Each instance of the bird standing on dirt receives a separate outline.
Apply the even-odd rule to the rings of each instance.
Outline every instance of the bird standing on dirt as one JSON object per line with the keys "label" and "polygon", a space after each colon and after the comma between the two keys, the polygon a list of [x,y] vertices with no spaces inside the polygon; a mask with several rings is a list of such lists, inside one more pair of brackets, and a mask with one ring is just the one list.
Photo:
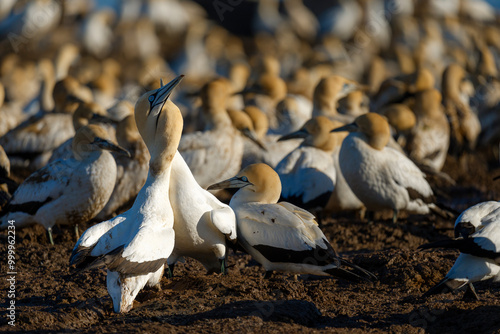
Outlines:
{"label": "bird standing on dirt", "polygon": [[493,278],[496,280],[500,279],[500,202],[489,201],[478,204],[464,211],[457,219],[455,223],[455,233],[456,239],[445,240],[423,245],[418,249],[441,248],[454,248],[459,249],[461,253],[453,266],[444,279],[425,293],[424,296],[447,292],[456,290],[467,285],[467,290],[463,298],[471,298],[479,300],[473,285],[474,282],[481,281]]}
{"label": "bird standing on dirt", "polygon": [[[236,214],[237,224],[238,243],[255,259],[265,267],[267,277],[274,270],[302,274],[309,274],[325,276],[331,275],[348,278],[360,278],[369,279],[374,278],[372,274],[338,257],[323,233],[319,228],[312,214],[292,204],[285,202],[278,203],[281,191],[281,183],[278,175],[270,166],[263,164],[254,164],[246,167],[233,178],[212,185],[207,189],[239,188],[231,200],[230,206]],[[353,271],[342,269],[343,265],[350,267]]]}
{"label": "bird standing on dirt", "polygon": [[116,162],[108,150],[128,154],[128,152],[110,141],[105,130],[96,125],[89,125],[79,129],[73,141],[73,158],[62,160],[57,160],[32,174],[20,185],[2,212],[0,229],[7,228],[9,220],[14,220],[16,228],[37,223],[42,225],[48,230],[49,240],[53,245],[52,228],[55,224],[74,225],[78,238],[78,224],[89,220],[99,213],[109,199],[116,180]]}
{"label": "bird standing on dirt", "polygon": [[81,270],[94,268],[107,265],[107,289],[113,301],[114,311],[118,313],[128,312],[138,292],[146,285],[158,287],[163,274],[164,266],[174,247],[174,214],[169,199],[169,189],[172,164],[182,132],[182,116],[177,106],[167,99],[184,76],[179,76],[166,85],[142,95],[137,102],[135,108],[135,117],[138,129],[146,144],[151,156],[148,178],[139,193],[131,209],[112,219],[93,226],[84,233],[75,246],[70,259],[70,264]]}

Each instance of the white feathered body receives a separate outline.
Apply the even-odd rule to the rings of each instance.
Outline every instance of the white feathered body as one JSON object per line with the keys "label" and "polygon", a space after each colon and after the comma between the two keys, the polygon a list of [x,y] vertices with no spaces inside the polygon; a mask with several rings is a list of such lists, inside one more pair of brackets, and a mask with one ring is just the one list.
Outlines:
{"label": "white feathered body", "polygon": [[[238,240],[242,247],[268,271],[272,270],[299,273],[305,273],[319,275],[329,275],[324,270],[339,267],[339,263],[335,259],[335,254],[324,235],[317,225],[312,214],[287,202],[283,202],[275,204],[264,204],[256,202],[247,203],[239,200],[236,193],[230,203],[236,215]],[[286,263],[282,259],[287,259]]]}
{"label": "white feathered body", "polygon": [[302,146],[289,153],[276,167],[276,171],[280,177],[282,188],[282,198],[295,203],[305,208],[324,207],[335,187],[336,181],[336,172],[332,154],[316,148],[308,146]]}
{"label": "white feathered body", "polygon": [[340,165],[342,173],[353,192],[365,205],[368,210],[378,210],[382,209],[405,210],[413,213],[424,214],[429,213],[429,207],[421,198],[430,198],[433,193],[423,174],[414,163],[401,153],[389,147],[384,147],[381,151],[371,148],[364,139],[364,135],[359,133],[351,133],[343,142],[340,153]]}
{"label": "white feathered body", "polygon": [[226,237],[231,240],[236,240],[236,220],[232,209],[227,205],[222,203],[209,192],[199,186],[181,155],[177,152],[173,160],[172,172],[169,193],[170,202],[172,206],[174,214],[175,245],[172,253],[168,260],[168,264],[172,264],[182,257],[187,256],[195,259],[201,262],[207,270],[220,270],[220,261],[226,256]]}
{"label": "white feathered body", "polygon": [[226,179],[234,175],[240,170],[243,153],[243,140],[232,126],[226,126],[207,131],[183,135],[180,142],[178,150],[189,167],[197,182],[204,188],[222,179]]}
{"label": "white feathered body", "polygon": [[91,153],[89,157],[82,161],[74,159],[57,160],[32,174],[17,189],[9,205],[10,209],[6,208],[7,213],[2,219],[2,225],[7,224],[7,220],[15,220],[15,225],[20,226],[38,223],[48,228],[56,224],[70,225],[85,222],[93,218],[104,206],[110,197],[116,178],[116,164],[111,154],[106,151],[96,151]]}

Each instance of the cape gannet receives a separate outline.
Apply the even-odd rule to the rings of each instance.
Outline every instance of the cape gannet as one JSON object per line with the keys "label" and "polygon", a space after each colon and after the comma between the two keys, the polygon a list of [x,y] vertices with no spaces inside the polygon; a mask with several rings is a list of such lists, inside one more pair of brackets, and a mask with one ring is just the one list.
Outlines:
{"label": "cape gannet", "polygon": [[220,272],[225,274],[227,270],[226,261],[226,238],[234,242],[236,238],[236,221],[233,210],[227,205],[222,203],[213,195],[198,184],[181,155],[177,152],[174,158],[170,183],[169,196],[174,213],[175,246],[173,251],[168,259],[169,275],[172,276],[175,263],[184,256],[190,257],[200,261],[209,272]]}
{"label": "cape gannet", "polygon": [[121,313],[129,311],[138,292],[146,285],[159,287],[159,282],[163,274],[164,265],[174,248],[174,215],[169,199],[169,190],[172,162],[181,136],[183,120],[179,108],[168,99],[174,87],[178,85],[183,76],[179,76],[166,85],[142,95],[137,102],[135,108],[135,119],[140,133],[149,150],[151,157],[147,181],[139,193],[131,209],[112,219],[93,226],[87,230],[77,242],[70,258],[70,264],[81,270],[107,265],[107,288],[113,302],[114,312]]}
{"label": "cape gannet", "polygon": [[486,280],[492,278],[496,281],[500,279],[500,203],[491,201],[477,204],[463,212],[457,219],[455,223],[455,235],[456,239],[445,240],[423,245],[418,248],[422,249],[437,248],[454,248],[459,249],[461,253],[453,266],[443,280],[426,292],[424,296],[456,290],[467,285],[467,290],[464,298],[471,297],[477,300],[479,299],[473,285],[474,282]]}
{"label": "cape gannet", "polygon": [[[10,131],[0,138],[0,144],[10,156],[18,156],[21,160],[21,165],[29,165],[31,169],[38,169],[44,166],[48,161],[53,150],[75,134],[72,124],[72,114],[76,109],[82,100],[87,101],[86,93],[82,92],[82,87],[74,78],[68,77],[55,84],[53,95],[55,103],[55,107],[54,112],[34,116]],[[26,158],[32,158],[31,161],[26,162]]]}
{"label": "cape gannet", "polygon": [[385,145],[389,142],[390,134],[389,124],[384,117],[374,113],[367,113],[356,118],[355,122],[333,130],[334,132],[345,131],[351,132],[343,141],[339,156],[341,171],[353,192],[364,204],[368,210],[393,209],[394,213],[393,221],[397,221],[397,214],[399,210],[406,210],[413,213],[426,214],[431,210],[440,211],[433,203],[433,191],[425,179],[424,173],[409,159],[403,154]]}
{"label": "cape gannet", "polygon": [[314,91],[313,100],[313,107],[312,116],[325,116],[337,121],[344,123],[352,122],[353,116],[341,114],[337,113],[337,105],[339,100],[345,97],[350,93],[360,88],[359,85],[355,82],[337,75],[331,75],[319,81]]}
{"label": "cape gannet", "polygon": [[[270,166],[263,164],[253,164],[245,168],[234,177],[210,186],[209,189],[235,188],[239,189],[233,196],[229,205],[235,212],[237,224],[238,243],[264,267],[268,274],[273,270],[303,274],[309,274],[326,276],[331,275],[349,278],[373,278],[372,274],[338,257],[323,233],[319,228],[312,214],[292,204],[285,202],[278,203],[281,191],[281,186],[278,174]],[[342,269],[342,265],[349,267],[354,271]]]}
{"label": "cape gannet", "polygon": [[179,151],[191,170],[198,183],[204,188],[219,179],[228,177],[237,173],[241,166],[241,161],[243,154],[243,140],[238,131],[233,125],[230,117],[225,108],[228,95],[227,79],[217,79],[210,82],[203,88],[201,93],[202,101],[202,108],[204,113],[207,117],[207,131],[200,131],[183,135],[179,144]]}
{"label": "cape gannet", "polygon": [[79,129],[73,142],[73,158],[65,160],[57,160],[29,176],[17,189],[2,213],[2,228],[7,228],[9,220],[14,220],[17,228],[37,223],[42,225],[47,229],[51,244],[53,245],[52,228],[55,224],[74,225],[78,235],[78,224],[92,219],[104,206],[110,197],[116,178],[116,164],[108,150],[129,154],[124,150],[109,141],[106,131],[95,125],[89,125]]}
{"label": "cape gannet", "polygon": [[264,163],[274,167],[288,154],[300,145],[302,139],[292,139],[285,141],[278,141],[281,135],[273,134],[268,134],[269,124],[267,117],[260,109],[254,106],[248,106],[243,110],[251,119],[256,136],[262,143],[266,150],[259,147],[248,141],[245,141],[244,146],[244,151],[242,159],[242,168],[255,163]]}
{"label": "cape gannet", "polygon": [[407,140],[406,150],[410,159],[420,164],[431,167],[434,171],[440,171],[444,165],[449,147],[450,135],[450,129],[449,124],[441,104],[441,93],[437,90],[431,89],[420,92],[415,95],[415,101],[414,110],[416,118],[416,124],[408,141]]}
{"label": "cape gannet", "polygon": [[300,130],[281,137],[279,141],[297,138],[302,138],[304,139],[301,145],[286,156],[276,165],[276,171],[279,175],[282,186],[282,192],[281,196],[283,199],[306,209],[310,209],[323,208],[326,204],[332,193],[335,187],[336,179],[336,171],[334,165],[333,151],[342,144],[342,134],[335,134],[330,132],[332,128],[338,127],[344,124],[334,121],[324,116],[317,116],[306,122]]}

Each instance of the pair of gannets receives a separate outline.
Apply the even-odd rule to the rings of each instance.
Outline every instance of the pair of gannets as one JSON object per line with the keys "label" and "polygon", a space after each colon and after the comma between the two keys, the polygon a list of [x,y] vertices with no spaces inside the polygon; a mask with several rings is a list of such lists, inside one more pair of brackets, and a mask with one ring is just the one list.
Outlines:
{"label": "pair of gannets", "polygon": [[69,262],[82,270],[106,265],[108,270],[107,277],[107,287],[113,302],[115,312],[126,312],[131,309],[133,301],[140,290],[146,285],[159,287],[165,263],[173,264],[182,256],[190,256],[200,261],[207,269],[225,272],[226,238],[235,240],[236,236],[236,225],[233,211],[199,186],[181,156],[176,150],[182,133],[182,116],[179,110],[168,98],[174,88],[184,76],[180,76],[161,88],[145,93],[138,101],[135,108],[135,115],[138,129],[146,144],[151,156],[148,178],[130,210],[108,221],[103,222],[88,229],[76,244]]}
{"label": "pair of gannets", "polygon": [[419,214],[426,214],[431,211],[442,212],[433,202],[433,192],[426,180],[423,172],[408,158],[401,152],[386,146],[390,138],[390,130],[388,122],[384,117],[374,113],[368,113],[356,118],[355,122],[333,130],[334,132],[345,131],[351,132],[343,141],[339,157],[342,174],[355,195],[362,201],[368,210],[373,211],[384,209],[389,209],[394,211],[393,221],[397,220],[398,211],[403,210]]}
{"label": "pair of gannets", "polygon": [[492,278],[496,281],[500,279],[500,202],[490,201],[477,204],[463,212],[457,219],[455,223],[455,239],[445,240],[423,245],[418,248],[422,249],[437,248],[454,248],[459,249],[461,253],[455,263],[446,276],[446,277],[424,294],[424,296],[456,290],[467,285],[467,291],[463,298],[470,297],[479,299],[472,283],[485,280]]}
{"label": "pair of gannets", "polygon": [[[266,271],[266,276],[274,270],[302,274],[309,274],[325,276],[332,275],[348,278],[357,278],[370,279],[375,278],[372,274],[338,257],[323,233],[319,228],[312,214],[292,204],[285,202],[278,203],[281,192],[281,183],[278,175],[272,168],[265,164],[254,164],[246,167],[235,176],[227,180],[211,185],[208,189],[239,188],[233,196],[229,204],[236,216],[237,224],[238,243],[255,259],[262,264]],[[342,266],[350,267],[352,271],[343,269]]]}
{"label": "pair of gannets", "polygon": [[73,157],[65,160],[57,160],[31,174],[19,187],[14,193],[11,199],[2,212],[1,223],[1,229],[7,228],[9,220],[14,220],[15,227],[20,227],[37,223],[42,225],[47,229],[51,244],[53,245],[52,228],[55,224],[74,225],[78,235],[78,223],[85,222],[93,218],[104,207],[110,196],[116,180],[116,165],[114,159],[108,150],[128,154],[128,152],[111,142],[103,129],[93,124],[80,128],[76,134],[73,143]]}

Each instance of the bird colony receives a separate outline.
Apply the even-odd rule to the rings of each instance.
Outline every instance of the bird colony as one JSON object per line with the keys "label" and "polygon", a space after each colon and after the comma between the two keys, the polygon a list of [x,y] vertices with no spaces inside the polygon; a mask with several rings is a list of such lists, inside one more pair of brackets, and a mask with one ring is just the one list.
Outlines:
{"label": "bird colony", "polygon": [[[500,174],[500,11],[483,0],[373,0],[318,2],[297,0],[221,1],[13,1],[0,4],[0,230],[13,225],[18,236],[17,253],[36,242],[40,253],[65,252],[65,264],[54,275],[68,272],[68,280],[77,282],[87,275],[99,276],[107,291],[79,289],[89,298],[110,299],[109,310],[125,314],[147,300],[144,293],[158,294],[172,282],[189,278],[189,265],[201,265],[206,271],[206,279],[222,280],[251,266],[257,269],[262,280],[283,280],[289,284],[331,281],[365,290],[393,284],[380,261],[370,263],[370,251],[395,250],[386,239],[376,250],[362,244],[350,249],[350,240],[365,240],[374,227],[403,231],[419,228],[419,242],[401,248],[424,263],[415,271],[423,282],[409,294],[415,300],[460,299],[447,293],[466,289],[463,299],[476,303],[483,293],[498,293],[498,285],[488,285],[477,292],[473,283],[500,277],[500,194],[495,177]],[[437,274],[429,276],[425,261],[434,261],[443,253],[450,262]],[[18,266],[28,258],[17,257]]]}

